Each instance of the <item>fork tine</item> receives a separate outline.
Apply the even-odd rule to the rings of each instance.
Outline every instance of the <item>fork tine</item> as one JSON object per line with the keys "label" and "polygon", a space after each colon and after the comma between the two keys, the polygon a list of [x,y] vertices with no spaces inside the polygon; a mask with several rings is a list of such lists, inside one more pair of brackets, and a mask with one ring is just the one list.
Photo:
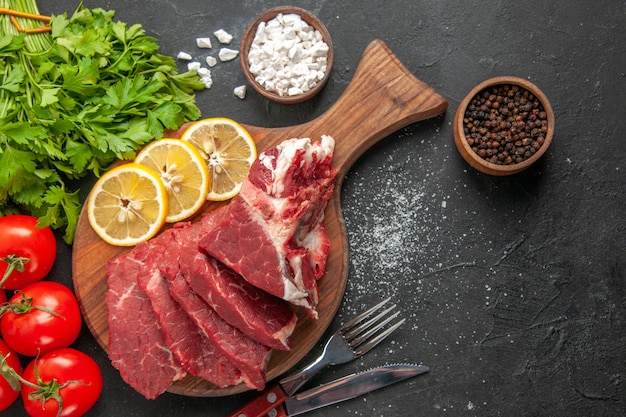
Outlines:
{"label": "fork tine", "polygon": [[370,340],[366,343],[358,347],[358,348],[355,352],[356,355],[361,356],[365,354],[377,345],[392,333],[404,323],[405,319],[404,318],[399,321],[393,325],[377,335],[377,336]]}
{"label": "fork tine", "polygon": [[[357,328],[350,336],[344,335],[345,340],[352,346],[357,346],[363,341],[369,338],[380,329],[397,317],[401,313],[396,311],[396,312],[390,315],[382,321],[378,323],[373,327],[367,330],[373,323],[365,323],[366,325],[363,329]],[[388,309],[376,317],[375,316],[376,321],[383,317],[383,315],[390,311],[392,309]]]}
{"label": "fork tine", "polygon": [[378,344],[392,333],[405,322],[405,318],[400,320],[385,330],[379,333],[372,338],[376,333],[397,318],[400,312],[396,311],[391,314],[388,314],[397,307],[393,304],[371,318],[367,318],[383,307],[392,297],[386,299],[355,317],[339,329],[338,333],[342,334],[344,340],[350,347],[353,351],[355,355],[360,356],[366,353]]}
{"label": "fork tine", "polygon": [[[342,334],[345,339],[352,339],[371,327],[379,320],[396,307],[397,305],[393,304],[388,308],[379,313],[375,316],[362,323],[357,323],[350,329]],[[397,316],[400,313],[396,313]]]}
{"label": "fork tine", "polygon": [[391,297],[390,297],[380,302],[374,306],[364,311],[353,318],[338,329],[337,333],[342,334],[370,315],[375,311],[381,308],[385,304],[390,301]]}

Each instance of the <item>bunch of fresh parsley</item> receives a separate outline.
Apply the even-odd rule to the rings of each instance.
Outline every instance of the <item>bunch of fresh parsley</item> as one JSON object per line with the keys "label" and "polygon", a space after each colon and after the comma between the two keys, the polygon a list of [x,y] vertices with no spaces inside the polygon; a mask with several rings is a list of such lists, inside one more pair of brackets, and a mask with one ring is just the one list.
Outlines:
{"label": "bunch of fresh parsley", "polygon": [[178,73],[174,58],[158,53],[159,45],[139,24],[130,26],[122,22],[113,22],[114,11],[85,8],[81,5],[69,19],[64,15],[53,16],[51,22],[52,33],[31,35],[9,31],[6,24],[0,28],[0,148],[0,215],[18,212],[30,214],[39,218],[40,224],[63,230],[66,243],[73,241],[81,206],[78,194],[78,180],[89,174],[97,176],[117,160],[132,159],[142,146],[153,139],[162,137],[166,129],[176,130],[185,122],[198,119],[201,114],[195,103],[194,91],[205,88],[195,71]]}

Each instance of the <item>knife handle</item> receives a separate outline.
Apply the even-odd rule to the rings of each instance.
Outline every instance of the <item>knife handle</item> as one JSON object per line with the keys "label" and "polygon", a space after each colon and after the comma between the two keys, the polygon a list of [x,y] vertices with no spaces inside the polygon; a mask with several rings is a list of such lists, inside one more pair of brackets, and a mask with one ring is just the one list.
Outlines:
{"label": "knife handle", "polygon": [[277,407],[271,410],[268,413],[266,417],[289,417],[285,408],[284,404],[279,404]]}
{"label": "knife handle", "polygon": [[268,415],[288,417],[283,407],[279,407],[288,397],[278,383],[272,387],[266,390],[260,395],[237,410],[227,416],[228,417],[263,417]]}

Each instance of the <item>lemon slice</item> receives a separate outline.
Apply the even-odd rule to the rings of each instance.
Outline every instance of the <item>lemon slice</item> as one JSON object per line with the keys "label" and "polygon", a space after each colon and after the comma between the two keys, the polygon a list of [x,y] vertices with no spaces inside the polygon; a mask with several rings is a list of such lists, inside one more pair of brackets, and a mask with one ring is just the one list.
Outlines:
{"label": "lemon slice", "polygon": [[87,205],[89,222],[96,233],[106,242],[118,246],[131,246],[147,240],[154,236],[164,224],[168,208],[167,192],[161,179],[157,173],[142,165],[134,163],[127,163],[114,168],[104,173],[94,186],[88,198]]}
{"label": "lemon slice", "polygon": [[251,166],[257,156],[256,146],[250,134],[239,124],[231,119],[223,118],[208,118],[193,123],[182,135],[181,139],[194,145],[200,152],[207,164],[211,178],[211,185],[206,199],[214,201],[222,201],[234,197],[239,191],[244,180],[248,174]]}
{"label": "lemon slice", "polygon": [[210,178],[207,166],[199,151],[191,144],[180,139],[164,138],[152,142],[143,148],[136,157],[135,162],[145,166],[158,173],[166,188],[168,197],[168,213],[166,219],[168,223],[176,222],[186,219],[196,213],[202,206],[206,199],[210,183]]}

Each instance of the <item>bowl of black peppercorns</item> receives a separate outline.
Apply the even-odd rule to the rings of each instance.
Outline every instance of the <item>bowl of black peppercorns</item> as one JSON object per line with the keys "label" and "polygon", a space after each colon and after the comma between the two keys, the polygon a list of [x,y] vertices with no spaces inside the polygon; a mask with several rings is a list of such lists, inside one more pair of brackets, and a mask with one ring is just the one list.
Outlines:
{"label": "bowl of black peppercorns", "polygon": [[552,140],[554,132],[554,115],[553,110],[546,96],[536,85],[522,78],[511,76],[501,76],[486,80],[472,89],[460,104],[455,116],[454,127],[454,139],[459,152],[469,165],[486,174],[501,176],[510,175],[523,171],[537,161],[546,151]]}

